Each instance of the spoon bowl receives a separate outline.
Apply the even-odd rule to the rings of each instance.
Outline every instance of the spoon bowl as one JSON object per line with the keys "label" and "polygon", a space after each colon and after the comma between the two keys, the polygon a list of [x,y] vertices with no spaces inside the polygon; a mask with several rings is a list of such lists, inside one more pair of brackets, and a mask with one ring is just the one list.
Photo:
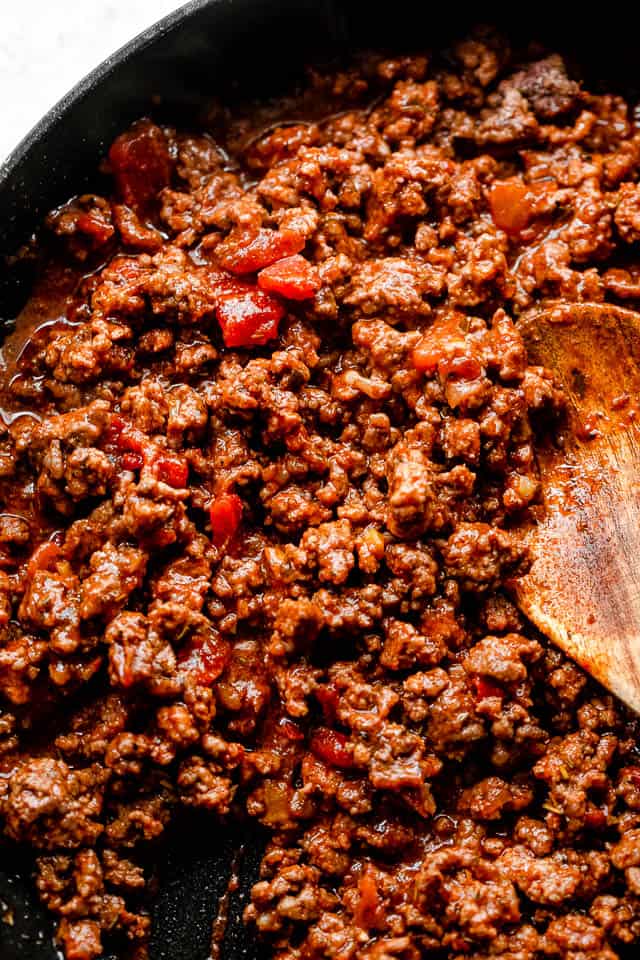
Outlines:
{"label": "spoon bowl", "polygon": [[607,688],[640,714],[640,313],[607,304],[549,304],[526,315],[520,324],[531,362],[552,369],[567,398],[567,424],[559,443],[542,451],[539,461],[544,503],[544,515],[525,532],[533,557],[532,568],[513,588],[520,609],[545,634]]}

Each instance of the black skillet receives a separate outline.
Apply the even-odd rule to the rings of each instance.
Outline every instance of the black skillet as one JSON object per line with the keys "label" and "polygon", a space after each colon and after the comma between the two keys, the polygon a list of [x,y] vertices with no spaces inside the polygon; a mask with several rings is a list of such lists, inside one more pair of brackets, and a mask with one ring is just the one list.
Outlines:
{"label": "black skillet", "polygon": [[[637,27],[640,15],[618,2],[596,10],[586,5],[526,1],[504,8],[501,4],[429,3],[425,0],[284,0],[194,0],[137,37],[88,76],[41,121],[0,168],[0,320],[10,321],[29,292],[29,268],[12,266],[4,261],[31,235],[46,212],[74,194],[100,188],[99,162],[112,138],[138,116],[149,115],[183,126],[197,126],[213,95],[229,103],[238,98],[261,97],[294,88],[308,62],[342,60],[358,48],[381,48],[397,52],[437,47],[479,20],[502,27],[517,43],[537,39],[568,54],[581,69],[591,87],[633,93],[637,71]],[[154,853],[159,881],[155,901],[151,960],[204,960],[210,956],[211,928],[236,858],[240,879],[239,890],[231,897],[228,926],[219,960],[255,960],[261,953],[253,938],[244,931],[239,916],[248,890],[256,875],[263,838],[251,825],[234,826],[190,817],[175,825],[165,845]],[[0,846],[0,922],[0,960],[53,960],[57,955],[51,940],[51,922],[33,894],[30,852]],[[19,90],[0,94],[19,96]]]}

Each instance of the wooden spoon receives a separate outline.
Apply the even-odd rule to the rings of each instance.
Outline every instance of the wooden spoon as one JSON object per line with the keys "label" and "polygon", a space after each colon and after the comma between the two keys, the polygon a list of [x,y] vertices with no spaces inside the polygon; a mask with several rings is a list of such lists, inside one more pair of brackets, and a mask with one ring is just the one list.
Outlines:
{"label": "wooden spoon", "polygon": [[537,524],[525,532],[534,558],[530,572],[513,585],[519,607],[536,626],[586,670],[634,710],[640,713],[640,314],[606,304],[552,304],[524,316],[520,324],[531,362],[552,369],[568,397],[568,422],[563,444],[542,451],[539,464],[545,508]]}

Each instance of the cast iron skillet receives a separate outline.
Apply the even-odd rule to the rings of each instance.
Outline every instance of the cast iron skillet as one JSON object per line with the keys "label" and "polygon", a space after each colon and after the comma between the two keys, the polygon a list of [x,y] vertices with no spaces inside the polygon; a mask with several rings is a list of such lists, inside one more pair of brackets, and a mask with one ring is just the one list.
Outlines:
{"label": "cast iron skillet", "polygon": [[[115,53],[79,84],[27,136],[0,169],[0,321],[13,319],[29,291],[29,269],[5,261],[30,237],[45,213],[74,194],[100,189],[99,162],[112,138],[138,116],[149,115],[184,126],[197,126],[213,95],[231,103],[236,98],[263,97],[294,87],[308,62],[343,60],[357,48],[380,48],[398,52],[436,47],[461,34],[479,18],[503,28],[517,42],[535,38],[568,54],[583,70],[591,87],[633,93],[636,68],[637,15],[614,3],[595,17],[586,6],[526,0],[505,11],[500,4],[431,4],[425,0],[193,0]],[[211,927],[235,861],[240,875],[239,891],[231,897],[228,926],[219,960],[257,960],[261,952],[252,937],[246,934],[239,918],[247,891],[256,877],[263,837],[253,825],[225,825],[191,816],[174,826],[166,843],[151,854],[159,879],[155,900],[151,960],[204,960],[210,956]],[[31,880],[31,853],[18,849],[0,848],[0,919],[0,957],[4,960],[55,960],[50,919],[37,903]]]}

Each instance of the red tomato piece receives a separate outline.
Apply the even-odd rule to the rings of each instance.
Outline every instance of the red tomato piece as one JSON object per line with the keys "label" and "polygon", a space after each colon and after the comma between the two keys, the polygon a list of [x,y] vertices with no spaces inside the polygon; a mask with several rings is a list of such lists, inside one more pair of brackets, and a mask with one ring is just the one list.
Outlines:
{"label": "red tomato piece", "polygon": [[495,697],[502,699],[504,698],[504,691],[501,686],[492,680],[486,677],[476,677],[473,682],[476,692],[477,701]]}
{"label": "red tomato piece", "polygon": [[167,139],[163,131],[152,122],[142,120],[115,140],[109,152],[109,161],[115,178],[118,191],[124,202],[138,212],[147,212],[155,200],[159,191],[168,185],[171,179],[172,165]]}
{"label": "red tomato piece", "polygon": [[348,739],[342,732],[323,727],[315,729],[310,741],[310,748],[313,753],[327,764],[340,768],[347,769],[354,766],[352,752],[349,746]]}
{"label": "red tomato piece", "polygon": [[145,441],[144,435],[134,427],[134,425],[119,414],[113,414],[106,434],[105,441],[108,446],[114,447],[117,452],[121,453],[128,452],[142,454]]}
{"label": "red tomato piece", "polygon": [[321,706],[325,722],[329,724],[335,723],[339,699],[339,695],[335,686],[331,685],[327,685],[316,688],[315,695]]}
{"label": "red tomato piece", "polygon": [[604,811],[598,808],[593,808],[595,809],[586,812],[584,819],[585,826],[589,829],[599,830],[605,828],[607,821],[607,817]]}
{"label": "red tomato piece", "polygon": [[475,380],[482,376],[483,371],[480,363],[476,358],[468,356],[456,356],[451,358],[446,358],[440,361],[438,365],[438,371],[441,376],[464,380]]}
{"label": "red tomato piece", "polygon": [[118,432],[110,425],[104,432],[102,440],[102,447],[105,452],[114,457],[118,456],[120,452],[118,444],[119,436]]}
{"label": "red tomato piece", "polygon": [[258,277],[258,285],[265,291],[278,294],[288,299],[295,300],[304,300],[313,297],[321,285],[319,275],[316,267],[300,255],[296,254],[279,260],[259,272]]}
{"label": "red tomato piece", "polygon": [[381,901],[373,871],[368,866],[362,873],[358,882],[358,889],[359,897],[355,911],[354,918],[357,925],[366,930],[376,926],[379,921],[379,913],[381,905]]}
{"label": "red tomato piece", "polygon": [[121,432],[118,441],[120,451],[127,451],[142,454],[144,441],[143,436],[132,424],[127,423]]}
{"label": "red tomato piece", "polygon": [[112,414],[109,425],[105,433],[105,443],[110,446],[117,446],[126,421],[118,414]]}
{"label": "red tomato piece", "polygon": [[90,237],[96,246],[101,246],[111,239],[115,232],[114,227],[95,212],[91,211],[80,214],[76,222],[77,230]]}
{"label": "red tomato piece", "polygon": [[178,662],[182,671],[188,675],[190,679],[197,683],[209,686],[222,674],[230,659],[230,648],[228,643],[216,634],[207,637],[203,640],[199,639],[188,643],[178,655]]}
{"label": "red tomato piece", "polygon": [[238,288],[221,291],[216,310],[216,314],[222,333],[224,342],[227,347],[248,347],[262,345],[277,337],[279,323],[284,313],[282,305],[270,295],[256,288],[247,286],[243,289]]}
{"label": "red tomato piece", "polygon": [[235,236],[231,236],[216,249],[217,260],[224,268],[235,274],[246,274],[255,272],[272,264],[276,261],[300,252],[305,247],[305,239],[299,234],[289,230],[276,230],[261,228],[253,232],[242,232]]}
{"label": "red tomato piece", "polygon": [[489,192],[489,205],[492,217],[496,226],[511,236],[516,236],[529,225],[532,217],[531,190],[517,177],[502,181],[496,181],[492,186]]}
{"label": "red tomato piece", "polygon": [[28,561],[27,570],[27,576],[30,578],[39,570],[51,569],[59,559],[61,552],[60,547],[54,540],[49,540],[40,544],[35,550]]}
{"label": "red tomato piece", "polygon": [[156,461],[155,466],[155,472],[158,480],[176,488],[182,488],[186,487],[188,480],[188,465],[182,460],[175,455],[167,454],[161,454]]}
{"label": "red tomato piece", "polygon": [[443,377],[451,377],[455,379],[475,379],[482,374],[481,356],[474,355],[476,349],[465,338],[464,321],[459,313],[453,311],[437,319],[426,332],[413,350],[412,361],[415,368],[432,377],[436,372]]}
{"label": "red tomato piece", "polygon": [[132,471],[140,470],[144,463],[144,459],[140,453],[127,452],[122,455],[121,462],[124,469]]}
{"label": "red tomato piece", "polygon": [[287,739],[294,741],[299,741],[304,739],[304,734],[297,724],[293,722],[286,717],[281,717],[278,723],[278,728]]}
{"label": "red tomato piece", "polygon": [[216,498],[210,506],[210,518],[212,530],[212,538],[215,546],[219,547],[223,546],[235,536],[240,525],[243,510],[242,501],[236,494],[225,494]]}
{"label": "red tomato piece", "polygon": [[434,374],[437,369],[439,360],[441,359],[441,351],[436,348],[432,342],[431,338],[425,337],[414,349],[412,356],[412,361],[415,368],[430,375]]}

